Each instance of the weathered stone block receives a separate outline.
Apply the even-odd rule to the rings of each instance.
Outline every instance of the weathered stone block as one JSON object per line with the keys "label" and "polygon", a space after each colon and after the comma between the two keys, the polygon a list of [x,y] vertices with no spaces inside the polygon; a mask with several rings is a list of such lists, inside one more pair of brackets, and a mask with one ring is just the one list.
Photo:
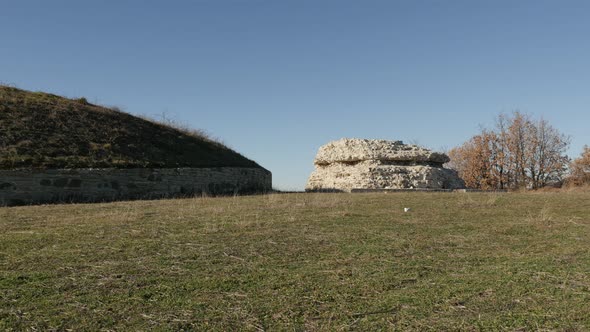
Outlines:
{"label": "weathered stone block", "polygon": [[316,168],[309,178],[306,187],[306,191],[345,191],[349,192],[355,189],[449,189],[464,188],[464,184],[455,171],[443,167],[443,163],[450,161],[447,155],[413,145],[407,145],[400,141],[356,139],[343,139],[321,146],[314,161]]}

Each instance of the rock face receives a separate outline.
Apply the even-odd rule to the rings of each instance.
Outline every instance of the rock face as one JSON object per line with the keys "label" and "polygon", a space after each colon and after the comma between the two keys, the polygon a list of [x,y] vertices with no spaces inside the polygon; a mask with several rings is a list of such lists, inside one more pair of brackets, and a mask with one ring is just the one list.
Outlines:
{"label": "rock face", "polygon": [[316,168],[309,178],[306,187],[306,191],[319,191],[332,190],[349,192],[353,189],[460,189],[466,186],[454,170],[443,168],[443,164],[449,161],[449,157],[445,154],[436,152],[414,145],[405,144],[401,141],[358,139],[349,139],[345,138],[326,144],[320,148],[314,161]]}

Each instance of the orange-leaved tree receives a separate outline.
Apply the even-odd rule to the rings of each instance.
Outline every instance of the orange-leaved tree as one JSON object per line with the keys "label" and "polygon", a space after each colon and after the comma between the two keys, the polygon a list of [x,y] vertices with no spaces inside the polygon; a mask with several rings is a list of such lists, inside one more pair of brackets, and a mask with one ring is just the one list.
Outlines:
{"label": "orange-leaved tree", "polygon": [[585,145],[582,153],[579,158],[575,159],[570,165],[570,176],[568,179],[568,183],[572,185],[579,185],[590,184],[590,147]]}
{"label": "orange-leaved tree", "polygon": [[526,114],[515,112],[510,115],[501,114],[496,119],[494,130],[483,129],[481,133],[473,137],[462,145],[451,150],[449,154],[451,160],[450,167],[456,169],[469,188],[487,189],[530,188],[534,189],[543,187],[552,182],[560,182],[567,168],[569,160],[565,153],[569,143],[569,138],[561,133],[542,118],[537,120]]}

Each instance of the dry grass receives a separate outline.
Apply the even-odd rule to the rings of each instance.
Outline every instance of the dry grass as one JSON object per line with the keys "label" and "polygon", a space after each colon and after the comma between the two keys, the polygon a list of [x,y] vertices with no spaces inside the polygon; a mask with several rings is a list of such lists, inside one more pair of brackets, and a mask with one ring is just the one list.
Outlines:
{"label": "dry grass", "polygon": [[25,168],[92,168],[111,167],[122,168],[145,167],[260,167],[254,162],[244,157],[215,140],[203,132],[179,125],[173,121],[150,121],[133,116],[116,109],[111,109],[91,104],[84,98],[70,99],[44,93],[26,91],[0,85],[0,169]]}
{"label": "dry grass", "polygon": [[[5,330],[331,330],[586,330],[590,328],[587,306],[590,300],[590,194],[586,192],[562,193],[465,193],[279,194],[260,196],[125,202],[105,204],[0,208],[0,329]],[[404,206],[413,210],[403,213]]]}

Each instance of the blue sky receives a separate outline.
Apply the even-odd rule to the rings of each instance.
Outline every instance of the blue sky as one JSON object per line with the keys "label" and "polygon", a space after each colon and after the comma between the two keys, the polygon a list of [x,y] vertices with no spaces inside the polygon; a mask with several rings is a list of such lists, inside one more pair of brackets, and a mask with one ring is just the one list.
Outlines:
{"label": "blue sky", "polygon": [[303,189],[319,145],[344,137],[379,138],[415,142],[438,150],[459,145],[478,132],[480,126],[491,125],[497,113],[518,110],[548,119],[556,128],[573,138],[569,156],[578,156],[584,144],[590,144],[590,1],[334,1],[322,0],[82,1],[0,0],[0,81],[28,90],[45,91],[70,97],[85,97],[91,102],[118,106],[131,113],[171,118],[195,128],[201,128],[273,172],[274,186],[280,189]]}

